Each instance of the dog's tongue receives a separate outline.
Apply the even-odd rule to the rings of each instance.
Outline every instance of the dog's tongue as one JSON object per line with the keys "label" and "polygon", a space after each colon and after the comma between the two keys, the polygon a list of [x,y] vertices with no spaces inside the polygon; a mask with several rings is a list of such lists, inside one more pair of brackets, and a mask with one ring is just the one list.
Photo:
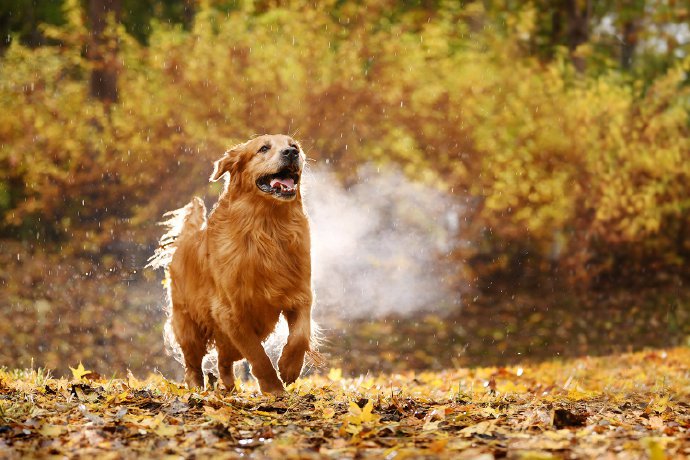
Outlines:
{"label": "dog's tongue", "polygon": [[294,188],[294,180],[291,178],[275,178],[271,180],[270,185],[273,189],[277,184],[281,184],[284,186],[288,188]]}

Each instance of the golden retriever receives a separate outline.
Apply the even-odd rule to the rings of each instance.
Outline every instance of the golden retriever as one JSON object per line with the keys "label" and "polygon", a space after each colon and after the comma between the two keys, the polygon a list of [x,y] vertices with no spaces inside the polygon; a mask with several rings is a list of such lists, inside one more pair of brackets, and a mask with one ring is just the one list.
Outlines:
{"label": "golden retriever", "polygon": [[[196,198],[183,208],[171,213],[173,217],[165,223],[170,227],[148,265],[166,268],[171,313],[170,325],[184,357],[186,383],[190,387],[203,386],[202,359],[214,344],[218,354],[218,371],[226,388],[234,387],[233,363],[246,357],[263,393],[284,393],[283,383],[290,384],[298,378],[303,367],[305,354],[313,349],[311,317],[312,302],[309,223],[302,202],[300,182],[306,156],[297,142],[287,135],[263,135],[231,148],[216,162],[210,181],[216,181],[227,174],[225,188],[207,220],[203,200]],[[261,344],[275,328],[282,312],[287,322],[290,334],[278,362],[280,378]]]}

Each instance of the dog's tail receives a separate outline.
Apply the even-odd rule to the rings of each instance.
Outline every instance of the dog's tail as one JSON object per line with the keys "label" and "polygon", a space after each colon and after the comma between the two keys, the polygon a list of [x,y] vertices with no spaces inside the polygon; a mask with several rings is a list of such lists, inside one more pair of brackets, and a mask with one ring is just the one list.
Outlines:
{"label": "dog's tail", "polygon": [[156,268],[167,267],[170,263],[177,247],[177,243],[178,239],[186,234],[202,229],[206,223],[206,208],[203,201],[199,197],[195,197],[190,203],[183,207],[173,211],[167,212],[164,216],[169,218],[159,224],[167,227],[168,231],[162,236],[159,242],[159,246],[148,260],[146,267]]}

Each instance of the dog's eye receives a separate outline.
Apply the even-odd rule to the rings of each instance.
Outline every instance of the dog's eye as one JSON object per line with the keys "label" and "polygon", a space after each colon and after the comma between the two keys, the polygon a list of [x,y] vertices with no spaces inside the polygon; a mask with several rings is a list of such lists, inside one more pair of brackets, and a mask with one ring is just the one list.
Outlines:
{"label": "dog's eye", "polygon": [[264,145],[257,151],[260,153],[264,153],[270,150],[270,145]]}

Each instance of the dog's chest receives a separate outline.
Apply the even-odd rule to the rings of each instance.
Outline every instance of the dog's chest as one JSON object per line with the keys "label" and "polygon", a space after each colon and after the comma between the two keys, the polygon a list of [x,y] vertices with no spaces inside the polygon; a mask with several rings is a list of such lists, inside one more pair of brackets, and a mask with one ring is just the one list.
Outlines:
{"label": "dog's chest", "polygon": [[254,226],[251,230],[236,232],[229,238],[223,238],[217,252],[214,265],[222,268],[216,281],[227,285],[226,292],[232,292],[234,301],[250,304],[263,304],[284,307],[295,294],[310,288],[310,272],[309,239],[294,228]]}

